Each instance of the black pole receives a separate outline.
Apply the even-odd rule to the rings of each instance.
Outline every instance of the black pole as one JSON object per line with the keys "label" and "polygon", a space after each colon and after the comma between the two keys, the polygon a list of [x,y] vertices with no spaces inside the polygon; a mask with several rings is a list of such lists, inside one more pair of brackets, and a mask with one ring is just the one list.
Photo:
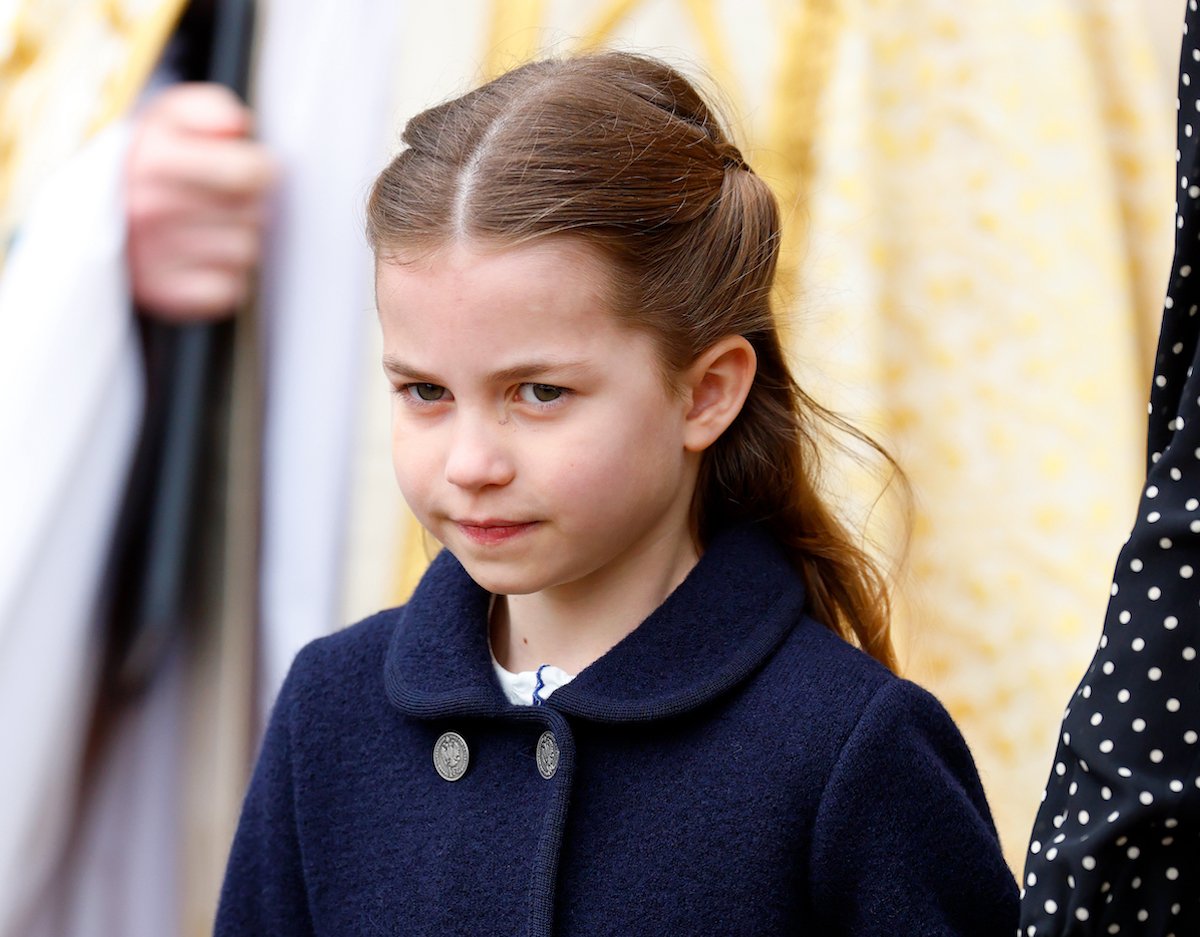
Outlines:
{"label": "black pole", "polygon": [[[223,456],[223,447],[211,443],[220,430],[214,427],[214,403],[229,397],[232,322],[174,325],[146,319],[142,325],[147,365],[147,402],[141,436],[119,518],[108,579],[105,684],[120,697],[134,694],[149,684],[176,635],[188,625],[195,571],[199,564],[202,482],[209,471],[223,476],[223,466],[212,461]],[[245,101],[247,97],[255,13],[254,0],[217,0],[212,6],[211,40],[206,79],[230,88]]]}

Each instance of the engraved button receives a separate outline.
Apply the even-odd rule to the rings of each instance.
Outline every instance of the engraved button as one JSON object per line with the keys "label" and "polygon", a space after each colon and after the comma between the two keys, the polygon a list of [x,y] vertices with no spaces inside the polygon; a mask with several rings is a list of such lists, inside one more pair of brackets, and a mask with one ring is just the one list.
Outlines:
{"label": "engraved button", "polygon": [[433,752],[433,761],[438,774],[446,781],[457,781],[465,774],[469,763],[469,749],[463,737],[455,732],[445,732],[436,741]]}
{"label": "engraved button", "polygon": [[554,777],[559,763],[560,752],[555,738],[551,731],[546,731],[539,738],[536,748],[536,759],[538,769],[543,778],[548,780]]}

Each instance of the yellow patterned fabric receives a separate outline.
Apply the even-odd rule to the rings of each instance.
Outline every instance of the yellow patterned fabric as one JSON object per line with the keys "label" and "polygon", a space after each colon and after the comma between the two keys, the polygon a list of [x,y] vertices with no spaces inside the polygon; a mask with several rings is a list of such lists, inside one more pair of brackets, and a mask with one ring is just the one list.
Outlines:
{"label": "yellow patterned fabric", "polygon": [[[751,162],[781,196],[786,222],[780,293],[793,356],[807,389],[890,446],[910,476],[917,501],[897,625],[906,673],[937,693],[960,723],[976,755],[1009,857],[1018,865],[1047,773],[1061,712],[1099,637],[1112,563],[1131,521],[1143,472],[1145,404],[1153,345],[1171,250],[1173,94],[1153,53],[1140,7],[1125,0],[1048,0],[1035,4],[829,0],[744,4],[728,0],[547,2],[526,7],[534,22],[494,16],[483,59],[516,35],[527,54],[609,44],[648,51],[714,77],[731,97],[739,135]],[[397,549],[406,558],[393,598],[403,599],[426,557],[410,527]],[[849,503],[873,492],[855,481],[845,493]],[[464,88],[448,84],[425,104]]]}
{"label": "yellow patterned fabric", "polygon": [[0,20],[0,257],[38,185],[92,133],[123,112],[143,88],[187,0],[16,0]]}
{"label": "yellow patterned fabric", "polygon": [[1172,111],[1134,5],[1098,0],[1088,4],[846,4],[835,66],[823,91],[811,199],[804,207],[811,233],[801,269],[795,344],[812,390],[881,434],[905,466],[918,495],[901,650],[911,675],[937,693],[960,723],[976,755],[1009,857],[1018,866],[1051,759],[1060,714],[1100,632],[1114,558],[1132,520],[1144,467],[1145,407],[1153,345],[1171,251]]}

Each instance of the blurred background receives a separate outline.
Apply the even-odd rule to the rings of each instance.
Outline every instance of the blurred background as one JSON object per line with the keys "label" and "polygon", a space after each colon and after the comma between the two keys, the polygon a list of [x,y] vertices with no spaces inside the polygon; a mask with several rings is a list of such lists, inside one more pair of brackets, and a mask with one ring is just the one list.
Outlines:
{"label": "blurred background", "polygon": [[[1145,469],[1145,406],[1173,239],[1175,88],[1183,0],[1047,0],[1033,5],[954,0],[545,0],[184,2],[180,0],[1,0],[0,10],[0,747],[0,935],[196,935],[209,932],[229,841],[263,721],[293,654],[306,642],[407,596],[430,550],[401,503],[391,475],[387,393],[380,367],[361,207],[371,180],[397,146],[403,119],[533,56],[609,45],[662,56],[719,93],[751,165],[775,186],[786,220],[778,300],[805,388],[885,443],[908,473],[915,495],[911,542],[898,581],[900,650],[906,674],[940,696],[974,751],[1010,861],[1019,865],[1052,756],[1059,719],[1100,635],[1113,563],[1131,522]],[[130,269],[139,135],[162,92],[179,79],[217,77],[248,94],[254,125],[184,127],[202,165],[212,141],[255,139],[274,167],[263,190],[262,248],[226,264],[251,269],[248,296],[198,316],[149,308]],[[900,553],[896,503],[854,470],[829,485],[890,553]]]}

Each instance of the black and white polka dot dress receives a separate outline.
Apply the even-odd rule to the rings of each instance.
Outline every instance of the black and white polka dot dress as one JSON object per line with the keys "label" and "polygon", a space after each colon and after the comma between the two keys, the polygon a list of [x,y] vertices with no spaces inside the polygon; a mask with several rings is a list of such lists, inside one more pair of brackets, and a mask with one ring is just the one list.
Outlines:
{"label": "black and white polka dot dress", "polygon": [[1175,258],[1165,305],[1150,402],[1147,480],[1132,533],[1119,556],[1103,633],[1095,657],[1067,709],[1055,760],[1033,831],[1023,881],[1021,935],[1200,935],[1200,637],[1200,149],[1200,19],[1196,0],[1188,0],[1180,70],[1178,132],[1178,184]]}

